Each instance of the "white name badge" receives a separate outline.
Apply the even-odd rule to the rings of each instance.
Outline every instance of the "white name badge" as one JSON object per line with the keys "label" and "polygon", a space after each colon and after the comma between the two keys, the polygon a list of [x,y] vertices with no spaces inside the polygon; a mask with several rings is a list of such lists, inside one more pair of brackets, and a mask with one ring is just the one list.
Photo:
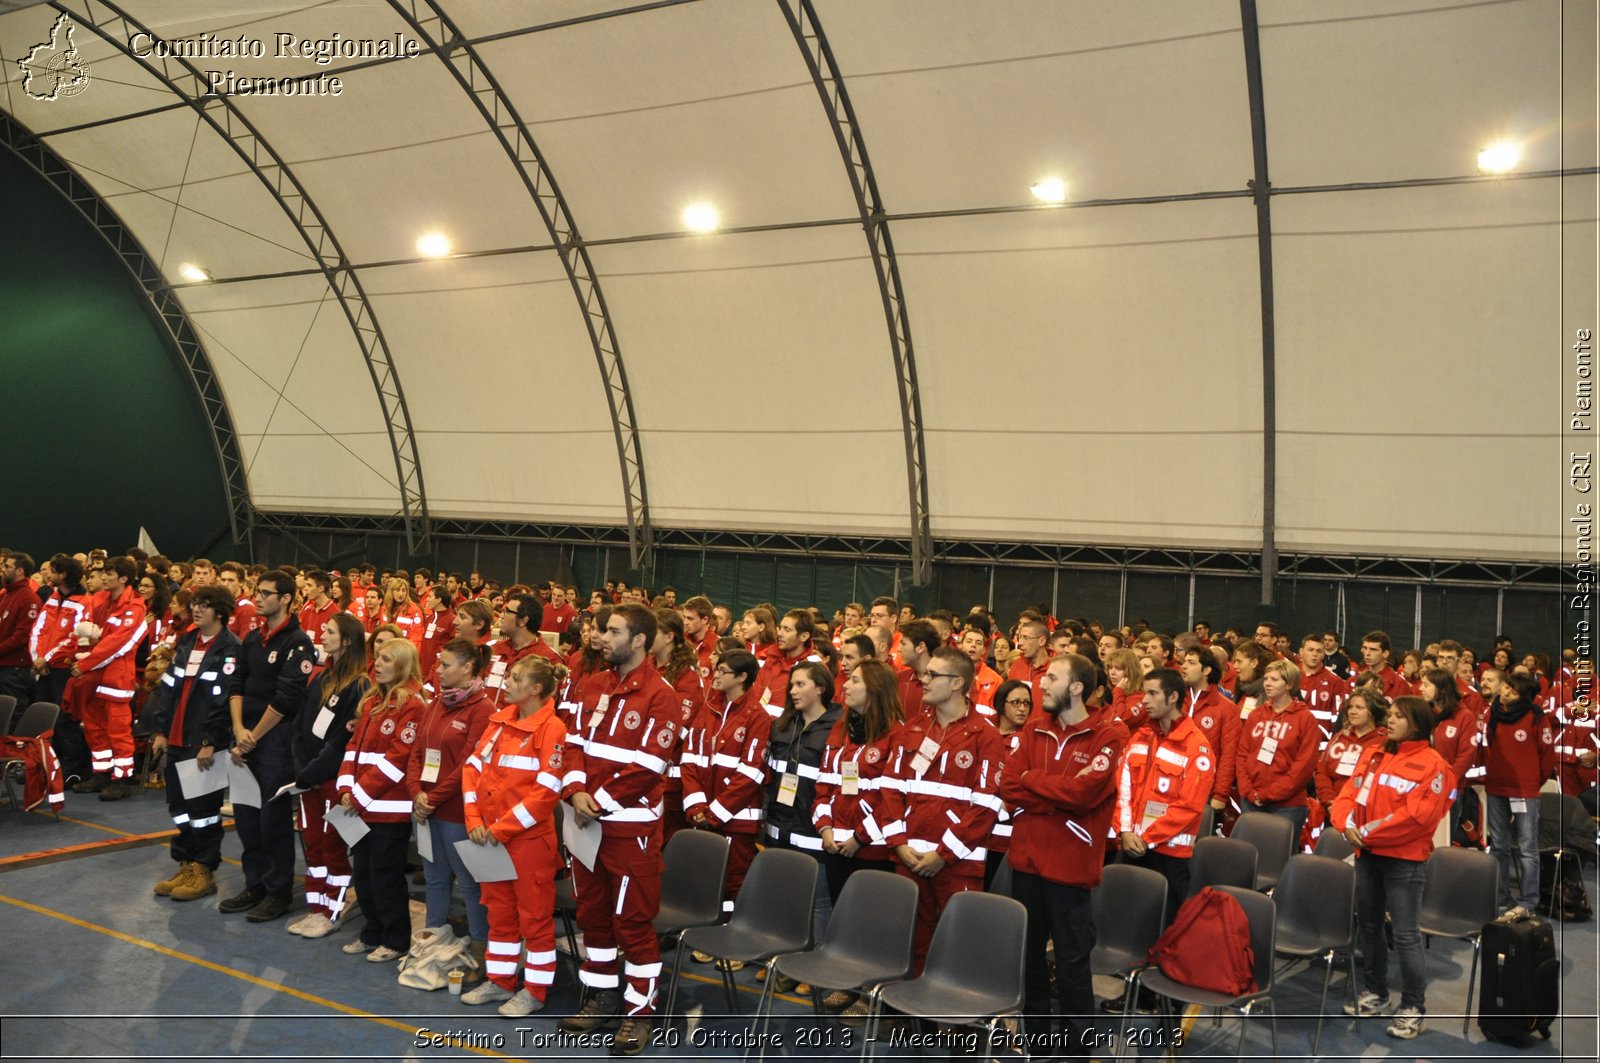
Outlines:
{"label": "white name badge", "polygon": [[1160,819],[1166,812],[1168,808],[1167,804],[1155,801],[1146,801],[1142,816],[1141,831],[1148,829],[1150,825]]}
{"label": "white name badge", "polygon": [[1247,717],[1257,706],[1257,700],[1253,697],[1246,697],[1240,707],[1240,712],[1241,718]]}
{"label": "white name badge", "polygon": [[1268,738],[1263,740],[1262,745],[1258,752],[1257,757],[1258,761],[1267,764],[1272,764],[1278,747],[1278,740],[1274,738]]}
{"label": "white name badge", "polygon": [[1516,798],[1509,799],[1510,812],[1518,814],[1525,814],[1528,810],[1528,803],[1526,799]]}
{"label": "white name badge", "polygon": [[760,702],[763,706],[770,704],[771,693],[770,688],[764,688],[761,693]]}
{"label": "white name badge", "polygon": [[609,705],[609,694],[603,694],[600,698],[596,707],[591,714],[587,726],[591,730],[599,725],[605,714]]}
{"label": "white name badge", "polygon": [[1349,775],[1353,774],[1361,752],[1361,748],[1357,746],[1352,746],[1347,748],[1342,752],[1339,760],[1338,775]]}
{"label": "white name badge", "polygon": [[331,709],[325,706],[321,708],[313,723],[312,732],[315,737],[320,739],[325,737],[328,729],[335,717]]}
{"label": "white name badge", "polygon": [[937,756],[940,749],[940,744],[930,736],[924,738],[912,761],[912,771],[919,779],[931,765],[933,758]]}
{"label": "white name badge", "polygon": [[858,761],[847,761],[841,763],[841,792],[847,796],[857,795],[859,791],[860,778]]}
{"label": "white name badge", "polygon": [[436,782],[439,776],[442,760],[442,754],[440,750],[431,748],[425,749],[423,768],[420,775],[420,781],[424,783],[431,783]]}
{"label": "white name badge", "polygon": [[780,780],[776,798],[779,804],[792,807],[796,800],[799,776],[792,772],[783,774]]}

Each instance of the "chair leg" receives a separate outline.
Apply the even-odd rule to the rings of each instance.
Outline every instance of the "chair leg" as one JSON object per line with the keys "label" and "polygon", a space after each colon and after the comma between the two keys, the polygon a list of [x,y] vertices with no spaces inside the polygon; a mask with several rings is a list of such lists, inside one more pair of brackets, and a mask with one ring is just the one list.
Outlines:
{"label": "chair leg", "polygon": [[675,1012],[675,1004],[679,986],[684,947],[683,935],[680,934],[675,953],[665,1015],[663,1017],[663,1026],[670,1026]]}
{"label": "chair leg", "polygon": [[[774,1001],[776,978],[772,966],[772,961],[769,961],[767,978],[763,984],[762,991],[758,999],[756,1016],[752,1024],[752,1032],[759,1030],[760,1035],[756,1038],[757,1044],[757,1062],[764,1060],[766,1037],[770,1030]],[[748,1045],[743,1057],[749,1059]]]}
{"label": "chair leg", "polygon": [[1324,980],[1319,1005],[1316,1028],[1312,1048],[1312,1056],[1316,1057],[1320,1041],[1320,1034],[1323,1024],[1326,1008],[1326,999],[1335,958],[1335,953],[1330,949],[1325,958],[1326,965]]}
{"label": "chair leg", "polygon": [[874,988],[869,998],[868,1013],[863,1029],[862,1050],[862,1061],[871,1059],[882,1004],[880,993],[882,986]]}
{"label": "chair leg", "polygon": [[[1242,1062],[1247,1030],[1249,1013],[1249,1005],[1246,1006],[1240,1010],[1240,1017],[1241,1025],[1239,1042],[1236,1057],[1238,1061]],[[1217,1010],[1220,1018],[1220,1009]],[[1275,1052],[1273,1057],[1276,1058]]]}
{"label": "chair leg", "polygon": [[1475,982],[1479,964],[1481,948],[1481,935],[1472,938],[1473,950],[1473,956],[1472,969],[1469,975],[1469,987],[1467,997],[1463,1011],[1463,1040],[1470,1040],[1469,1031],[1470,1016],[1472,1012]]}
{"label": "chair leg", "polygon": [[1265,999],[1269,1009],[1270,1030],[1271,1034],[1272,1056],[1275,1060],[1279,1058],[1277,1035],[1276,1014],[1276,1008],[1275,1003],[1269,996]]}
{"label": "chair leg", "polygon": [[719,958],[716,962],[722,981],[729,1008],[729,1013],[734,1015],[742,1014],[739,1007],[736,988],[732,971],[729,964]]}

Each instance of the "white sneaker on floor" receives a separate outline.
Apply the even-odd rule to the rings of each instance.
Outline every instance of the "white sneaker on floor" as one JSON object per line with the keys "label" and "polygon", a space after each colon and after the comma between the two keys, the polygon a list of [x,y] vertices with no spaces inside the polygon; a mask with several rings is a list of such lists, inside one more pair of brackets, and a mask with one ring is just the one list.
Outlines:
{"label": "white sneaker on floor", "polygon": [[295,932],[304,938],[311,939],[320,938],[332,933],[337,928],[336,924],[320,914],[314,914],[304,921]]}
{"label": "white sneaker on floor", "polygon": [[473,989],[466,992],[460,998],[462,1003],[471,1006],[511,1001],[514,994],[491,981],[486,980]]}
{"label": "white sneaker on floor", "polygon": [[348,943],[342,947],[342,952],[351,955],[358,955],[371,952],[377,947],[368,944],[362,941],[359,938]]}
{"label": "white sneaker on floor", "polygon": [[318,913],[312,911],[304,914],[298,918],[289,922],[285,927],[286,931],[292,934],[298,935],[302,934],[305,928],[310,925],[312,920],[321,917]]}
{"label": "white sneaker on floor", "polygon": [[1344,1014],[1360,1018],[1370,1017],[1381,1014],[1388,1005],[1389,998],[1369,991],[1363,991],[1355,1002],[1344,1004]]}
{"label": "white sneaker on floor", "polygon": [[1412,1039],[1418,1036],[1424,1029],[1423,1013],[1415,1007],[1402,1007],[1395,1014],[1385,1031],[1389,1036],[1402,1039]]}
{"label": "white sneaker on floor", "polygon": [[522,1018],[544,1009],[545,1002],[533,997],[529,991],[524,987],[508,1000],[501,1004],[497,1010],[499,1015],[508,1018]]}
{"label": "white sneaker on floor", "polygon": [[381,963],[393,961],[399,959],[404,953],[387,946],[379,945],[365,956],[368,963]]}

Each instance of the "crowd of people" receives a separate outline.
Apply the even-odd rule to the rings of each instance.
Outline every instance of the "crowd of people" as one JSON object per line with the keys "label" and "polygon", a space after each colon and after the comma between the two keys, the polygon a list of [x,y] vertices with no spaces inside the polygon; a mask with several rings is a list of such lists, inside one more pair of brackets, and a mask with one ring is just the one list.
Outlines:
{"label": "crowd of people", "polygon": [[[1334,630],[1309,633],[1297,645],[1274,624],[1170,633],[1053,617],[1041,606],[1004,623],[985,609],[922,612],[885,596],[825,614],[814,607],[729,606],[610,582],[581,599],[572,585],[501,585],[478,574],[277,568],[99,552],[34,559],[5,550],[0,578],[0,693],[62,706],[52,743],[63,784],[110,802],[128,797],[136,766],[135,718],[164,767],[175,867],[154,892],[180,902],[218,893],[224,793],[186,797],[184,765],[209,770],[220,756],[249,769],[261,792],[259,807],[233,801],[245,883],[217,907],[262,924],[294,909],[295,832],[305,849],[304,910],[287,929],[314,940],[364,918],[343,952],[385,964],[411,947],[407,858],[414,830],[431,841],[423,866],[428,927],[443,926],[460,899],[476,977],[461,999],[518,1018],[544,1008],[557,964],[552,910],[557,877],[572,876],[583,943],[581,1007],[559,1023],[568,1033],[614,1030],[613,1053],[634,1054],[648,1045],[662,964],[652,920],[660,904],[663,845],[679,830],[715,831],[729,844],[726,896],[730,910],[759,846],[794,848],[816,859],[818,933],[850,875],[865,868],[905,874],[919,887],[914,960],[920,970],[937,918],[955,893],[986,889],[1009,860],[1012,893],[1029,911],[1026,1032],[1084,1045],[1092,1014],[1090,893],[1110,859],[1152,868],[1169,880],[1169,918],[1188,891],[1189,859],[1205,827],[1225,832],[1243,811],[1283,816],[1304,845],[1333,829],[1355,847],[1364,986],[1350,1013],[1374,1017],[1388,1008],[1386,921],[1400,962],[1401,997],[1386,1032],[1405,1039],[1422,1032],[1427,1001],[1417,918],[1424,862],[1435,844],[1475,843],[1461,810],[1466,794],[1482,790],[1507,921],[1527,917],[1539,900],[1538,796],[1550,781],[1597,813],[1592,661],[1519,653],[1502,637],[1481,659],[1454,639],[1407,651],[1373,630],[1349,653]],[[516,872],[511,880],[475,882],[460,845],[503,846]],[[557,808],[602,838],[592,864],[563,856]],[[853,993],[822,987],[825,1007],[848,1016],[865,1008]],[[333,818],[353,814],[366,830],[349,846]]]}

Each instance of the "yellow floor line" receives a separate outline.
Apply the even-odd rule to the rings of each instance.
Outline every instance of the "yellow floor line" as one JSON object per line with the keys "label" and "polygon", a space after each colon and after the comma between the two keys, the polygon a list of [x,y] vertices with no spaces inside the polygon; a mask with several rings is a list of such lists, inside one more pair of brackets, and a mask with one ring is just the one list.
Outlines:
{"label": "yellow floor line", "polygon": [[[126,837],[133,836],[127,831],[109,827],[99,824],[63,815],[58,820],[83,826],[113,834]],[[222,857],[223,862],[238,866],[243,866],[239,861]],[[46,810],[34,810],[33,814],[51,816],[51,813]],[[233,821],[229,821],[223,825],[225,830]],[[164,846],[170,848],[170,843],[160,843]]]}
{"label": "yellow floor line", "polygon": [[[706,984],[722,986],[721,978],[714,978],[685,971],[680,973],[682,978]],[[797,996],[781,993],[774,993],[775,999],[808,1007],[812,1006],[811,1001]],[[758,996],[762,994],[763,990],[762,986],[751,986],[740,984],[736,982],[734,987],[737,991]]]}
{"label": "yellow floor line", "polygon": [[[432,1036],[430,1031],[370,1013],[363,1010],[252,975],[131,935],[12,897],[0,895],[1,902],[130,944],[261,987],[285,994],[308,1003],[379,1024],[405,1033],[409,1036]],[[452,1045],[490,1058],[514,1060],[519,1057],[505,1055],[466,1044]]]}

